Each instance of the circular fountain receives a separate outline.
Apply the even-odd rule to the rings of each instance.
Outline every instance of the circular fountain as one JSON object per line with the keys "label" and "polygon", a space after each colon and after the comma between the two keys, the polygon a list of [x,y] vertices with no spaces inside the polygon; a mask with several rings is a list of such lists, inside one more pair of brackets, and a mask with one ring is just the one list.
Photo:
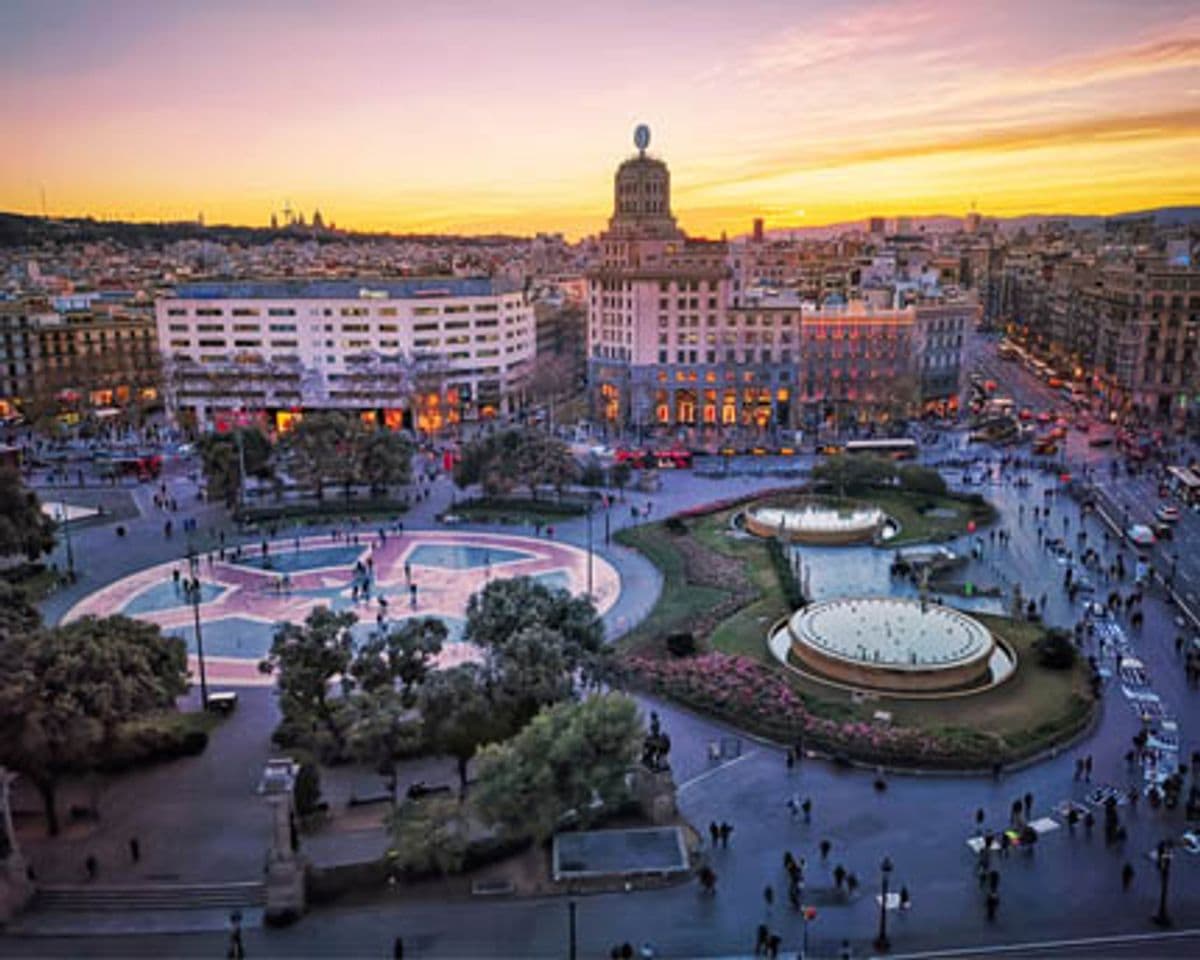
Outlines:
{"label": "circular fountain", "polygon": [[761,537],[780,537],[791,542],[812,545],[846,545],[890,539],[899,529],[883,510],[866,502],[833,501],[819,498],[808,498],[789,505],[763,505],[752,507],[744,513],[744,526],[747,531]]}

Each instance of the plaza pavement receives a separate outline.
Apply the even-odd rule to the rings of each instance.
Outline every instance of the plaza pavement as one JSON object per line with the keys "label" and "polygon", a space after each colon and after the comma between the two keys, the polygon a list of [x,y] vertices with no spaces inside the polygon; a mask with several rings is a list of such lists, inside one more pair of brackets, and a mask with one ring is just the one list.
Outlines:
{"label": "plaza pavement", "polygon": [[[808,859],[808,895],[820,912],[809,931],[812,955],[833,956],[843,937],[851,939],[858,957],[867,955],[877,919],[878,862],[886,853],[896,865],[891,888],[908,885],[913,909],[889,915],[895,953],[1148,932],[1159,887],[1147,854],[1157,841],[1182,829],[1182,814],[1121,808],[1130,834],[1122,851],[1105,847],[1100,827],[1089,838],[1081,827],[1049,833],[1031,854],[1016,852],[999,862],[1001,910],[995,925],[986,923],[968,846],[976,806],[985,808],[991,828],[1005,824],[1010,803],[1029,791],[1037,817],[1064,799],[1082,800],[1096,783],[1129,783],[1123,756],[1138,722],[1110,684],[1099,725],[1087,741],[1053,759],[1001,777],[889,776],[885,793],[872,789],[873,774],[807,759],[789,774],[779,748],[758,743],[681,709],[642,699],[646,707],[658,710],[673,741],[672,759],[684,815],[702,829],[712,819],[729,820],[735,827],[730,849],[713,853],[719,893],[703,899],[692,884],[651,892],[580,897],[579,905],[580,956],[603,956],[614,942],[653,942],[663,957],[736,956],[751,952],[755,924],[768,919],[762,898],[764,884],[773,884],[778,898],[768,920],[782,935],[788,952],[799,946],[800,924],[785,903],[781,857],[785,848]],[[247,931],[250,956],[383,956],[397,933],[404,935],[412,957],[564,956],[567,907],[563,899],[433,903],[383,894],[373,903],[316,910],[288,931]],[[997,575],[1020,579],[1028,594],[1044,583],[1049,621],[1067,624],[1075,614],[1061,593],[1061,567],[1035,544],[1029,517],[1019,526],[1010,514],[1018,502],[1037,503],[1036,492],[998,485],[984,492],[999,502],[1014,540],[1007,552],[989,550],[985,561]],[[1170,641],[1174,634],[1171,612],[1151,596],[1137,647],[1161,696],[1180,720],[1188,756],[1196,723],[1196,693],[1187,689]],[[779,483],[765,477],[716,482],[681,473],[664,477],[664,491],[635,501],[653,501],[653,518],[708,500]],[[198,935],[91,938],[85,952],[91,955],[211,955],[224,947],[220,933]],[[1200,927],[1200,859],[1179,851],[1172,870],[1171,901],[1177,929]],[[0,943],[4,955],[79,955],[78,940],[12,939]],[[855,900],[844,904],[830,893],[829,870],[838,862],[857,873],[862,885]],[[721,736],[741,739],[741,757],[717,767],[708,761],[708,744]],[[813,797],[813,824],[793,821],[785,802],[792,793]],[[405,526],[428,526],[438,498],[449,493],[445,480],[432,498],[417,505]],[[1096,757],[1091,784],[1073,780],[1074,760],[1088,752]],[[1174,941],[1148,941],[1140,956],[1183,955]],[[583,520],[561,524],[558,536],[581,543]],[[1131,891],[1121,892],[1120,868],[1128,858],[1137,872]],[[821,866],[816,844],[824,837],[834,842],[828,865]],[[194,857],[204,855],[211,838],[197,833]],[[1095,520],[1087,520],[1092,544],[1102,540]],[[175,815],[190,813],[189,797]],[[1073,529],[1079,512],[1067,506]]]}

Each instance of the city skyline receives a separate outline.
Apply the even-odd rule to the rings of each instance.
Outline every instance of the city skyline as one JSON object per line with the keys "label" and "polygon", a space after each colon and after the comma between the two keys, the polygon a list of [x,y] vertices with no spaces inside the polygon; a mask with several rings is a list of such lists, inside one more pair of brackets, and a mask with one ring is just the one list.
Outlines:
{"label": "city skyline", "polygon": [[951,214],[1109,213],[1199,202],[1194,173],[1200,150],[1200,19],[1187,3],[1167,1],[1136,5],[1081,0],[1008,4],[1001,10],[975,3],[694,3],[566,8],[531,1],[501,10],[482,4],[324,4],[186,5],[8,4],[0,12],[0,83],[12,94],[0,111],[13,144],[0,160],[0,210],[167,221],[205,215],[207,222],[263,225],[286,204],[350,229],[457,233],[561,231],[573,238],[603,230],[611,200],[607,170],[632,148],[633,124],[646,121],[655,133],[650,150],[671,164],[680,225],[694,234],[742,233],[756,215],[775,227],[811,226],[872,216]]}

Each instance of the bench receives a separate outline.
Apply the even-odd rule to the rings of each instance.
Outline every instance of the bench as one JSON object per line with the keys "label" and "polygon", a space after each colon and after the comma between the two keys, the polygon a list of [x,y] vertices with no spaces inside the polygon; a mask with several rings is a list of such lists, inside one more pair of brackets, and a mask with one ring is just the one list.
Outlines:
{"label": "bench", "polygon": [[471,896],[505,896],[515,893],[515,886],[511,880],[503,879],[486,880],[474,881],[471,886]]}
{"label": "bench", "polygon": [[232,712],[236,708],[238,701],[238,693],[231,691],[226,692],[217,692],[209,695],[207,701],[207,707],[209,711],[227,714]]}
{"label": "bench", "polygon": [[392,803],[392,796],[391,792],[386,790],[362,795],[352,794],[348,801],[347,806],[352,808],[355,807],[387,802]]}

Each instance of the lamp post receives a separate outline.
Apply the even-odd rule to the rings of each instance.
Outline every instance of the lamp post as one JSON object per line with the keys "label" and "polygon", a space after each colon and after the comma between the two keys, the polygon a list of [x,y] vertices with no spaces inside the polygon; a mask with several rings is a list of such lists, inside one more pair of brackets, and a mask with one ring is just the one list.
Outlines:
{"label": "lamp post", "polygon": [[58,505],[58,517],[62,525],[67,556],[67,575],[68,581],[73,583],[75,580],[75,573],[73,555],[73,549],[69,526],[69,520],[66,514],[64,504]]}
{"label": "lamp post", "polygon": [[604,541],[606,546],[611,546],[611,512],[612,502],[611,498],[606,498],[606,503],[604,517]]}
{"label": "lamp post", "polygon": [[886,855],[880,864],[881,876],[881,896],[878,934],[874,942],[875,949],[880,952],[885,952],[890,949],[890,942],[887,935],[887,912],[889,877],[894,865]]}
{"label": "lamp post", "polygon": [[569,927],[568,931],[569,941],[569,960],[576,960],[577,956],[576,904],[574,899],[568,900],[568,915]]}
{"label": "lamp post", "polygon": [[1168,888],[1171,862],[1173,857],[1173,844],[1168,839],[1159,843],[1156,850],[1155,859],[1160,878],[1160,893],[1158,910],[1152,917],[1152,921],[1157,925],[1164,927],[1170,926],[1172,921],[1169,915],[1167,906]]}
{"label": "lamp post", "polygon": [[590,601],[593,594],[593,548],[592,527],[593,503],[589,500],[587,509],[587,596]]}
{"label": "lamp post", "polygon": [[201,586],[198,576],[198,559],[193,546],[189,543],[187,558],[191,577],[188,587],[193,608],[195,633],[200,675],[202,709],[208,711],[208,694],[206,678],[206,669],[201,630],[201,623],[199,609],[201,598]]}

